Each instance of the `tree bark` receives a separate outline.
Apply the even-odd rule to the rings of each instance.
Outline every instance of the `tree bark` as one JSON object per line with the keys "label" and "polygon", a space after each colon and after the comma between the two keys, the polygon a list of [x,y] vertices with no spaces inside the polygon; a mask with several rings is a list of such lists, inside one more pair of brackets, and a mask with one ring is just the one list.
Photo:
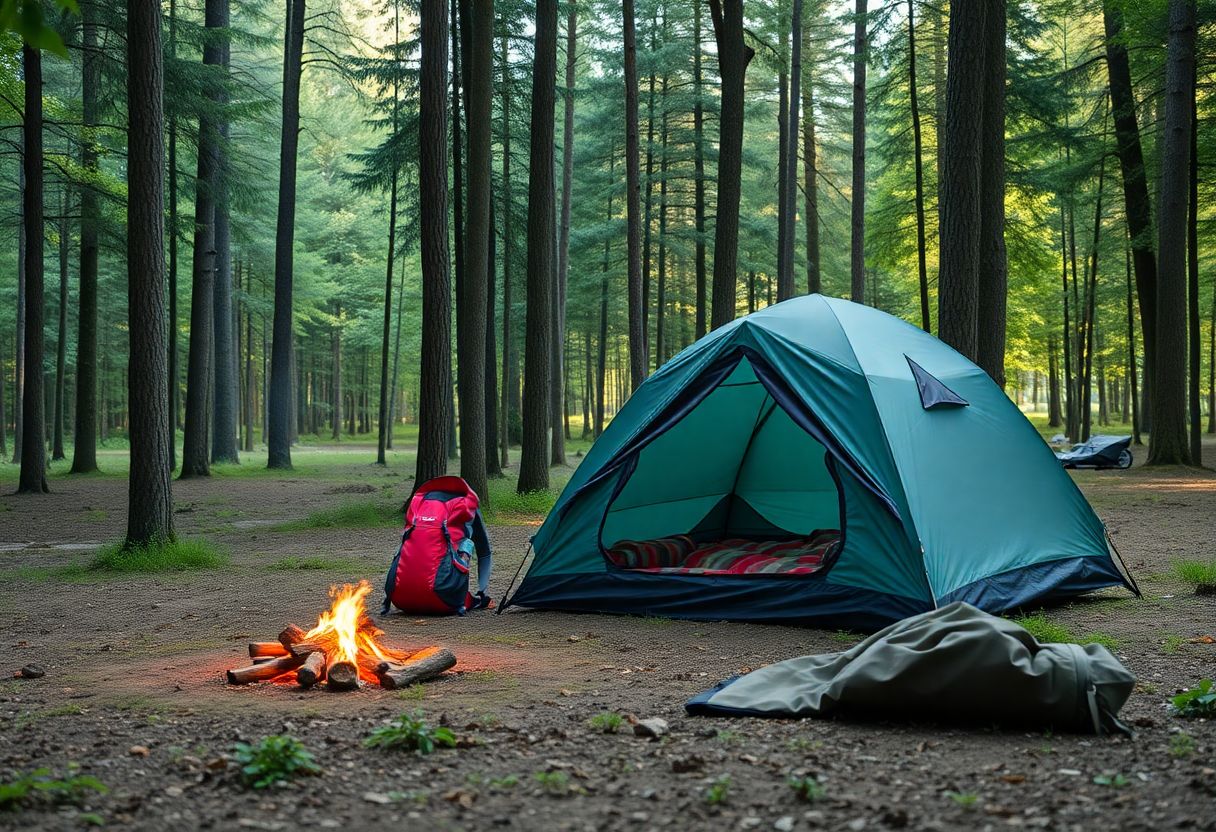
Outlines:
{"label": "tree bark", "polygon": [[978,279],[982,234],[980,213],[983,189],[981,185],[983,120],[984,56],[986,2],[952,4],[949,26],[947,91],[943,146],[941,150],[941,226],[939,236],[939,337],[972,361],[977,357]]}
{"label": "tree bark", "polygon": [[518,492],[525,493],[547,489],[549,485],[548,461],[550,417],[549,387],[553,382],[551,360],[551,311],[555,247],[554,232],[554,125],[557,19],[557,0],[537,0],[533,73],[527,231],[527,306],[523,412],[523,429]]}
{"label": "tree bark", "polygon": [[1092,413],[1090,402],[1092,395],[1092,379],[1094,344],[1096,325],[1096,301],[1102,215],[1102,205],[1105,176],[1105,155],[1103,155],[1099,167],[1099,174],[1094,223],[1094,234],[1088,271],[1083,351],[1084,359],[1083,377],[1084,381],[1080,402],[1082,407],[1081,441],[1087,441],[1091,435]]}
{"label": "tree bark", "polygon": [[666,72],[662,78],[661,85],[660,108],[661,112],[660,145],[660,182],[658,240],[658,266],[656,304],[655,369],[661,366],[666,360],[668,338],[666,316],[668,271],[667,264],[668,166],[668,147],[669,131],[667,105],[669,78]]}
{"label": "tree bark", "polygon": [[421,33],[419,183],[421,262],[423,275],[421,362],[419,393],[419,439],[414,486],[418,486],[430,479],[446,473],[448,436],[451,404],[451,278],[449,269],[446,80],[448,68],[448,10],[445,0],[423,0],[421,7]]}
{"label": "tree bark", "polygon": [[[239,463],[239,448],[237,437],[239,387],[238,358],[234,326],[230,220],[229,171],[227,144],[229,126],[222,114],[215,126],[216,148],[214,179],[214,241],[215,255],[213,279],[213,365],[211,462]],[[212,48],[218,55],[216,62],[223,77],[227,78],[230,63],[229,26],[229,0],[210,0],[206,4],[206,26],[219,30]],[[221,113],[228,101],[226,82],[216,86],[214,100]]]}
{"label": "tree bark", "polygon": [[570,4],[566,24],[566,44],[565,85],[563,97],[562,188],[558,244],[554,312],[554,336],[551,362],[554,369],[555,382],[551,387],[551,414],[552,418],[550,462],[554,465],[565,465],[565,422],[566,404],[563,385],[565,374],[564,355],[571,219],[571,206],[573,178],[574,92],[576,77],[577,45],[577,4]]}
{"label": "tree bark", "polygon": [[778,293],[781,298],[786,281],[785,274],[790,273],[790,292],[792,297],[792,267],[787,268],[786,256],[787,252],[786,241],[787,232],[786,213],[790,206],[788,194],[791,183],[787,162],[789,147],[793,139],[789,122],[789,101],[791,97],[789,66],[789,50],[790,18],[788,14],[789,0],[778,0],[776,7],[778,38],[774,57],[779,61],[777,114],[778,126],[778,146],[776,172],[778,189],[776,205],[776,277],[779,288]]}
{"label": "tree bark", "polygon": [[172,499],[172,470],[169,457],[170,430],[166,376],[165,287],[163,192],[165,158],[163,128],[163,59],[161,41],[161,9],[158,0],[130,0],[127,5],[128,129],[128,193],[127,210],[128,316],[130,336],[129,384],[130,396],[130,461],[128,523],[124,546],[131,547],[168,541],[174,538]]}
{"label": "tree bark", "polygon": [[787,186],[785,195],[786,201],[784,216],[785,229],[783,242],[785,271],[778,274],[778,301],[794,296],[794,245],[797,186],[797,174],[799,151],[797,137],[799,130],[799,113],[801,100],[802,46],[802,28],[803,0],[793,0],[791,24],[791,51],[789,108],[787,120],[788,140],[785,157],[783,161]]}
{"label": "tree bark", "polygon": [[59,240],[58,251],[59,285],[58,322],[53,417],[53,441],[52,460],[65,460],[64,445],[64,418],[66,383],[65,365],[66,361],[68,284],[68,256],[70,240],[70,233],[68,217],[70,205],[65,186],[61,194],[61,216],[59,222]]}
{"label": "tree bark", "polygon": [[915,206],[917,234],[918,279],[922,329],[927,332],[932,331],[927,269],[924,194],[922,137],[916,69],[916,35],[913,0],[908,0],[908,46],[909,74],[908,78],[914,148],[915,184]]}
{"label": "tree bark", "polygon": [[719,120],[719,151],[711,322],[711,328],[715,329],[733,320],[736,315],[739,212],[741,193],[741,173],[744,115],[745,73],[754,51],[744,40],[743,0],[709,0],[717,47],[721,84],[721,98]]}
{"label": "tree bark", "polygon": [[1157,262],[1154,250],[1151,210],[1144,159],[1142,150],[1127,48],[1123,38],[1123,11],[1119,0],[1103,0],[1103,12],[1106,40],[1106,60],[1118,158],[1122,175],[1125,216],[1131,238],[1132,256],[1144,344],[1144,387],[1147,395],[1151,389],[1156,343]]}
{"label": "tree bark", "polygon": [[509,459],[512,392],[515,388],[512,334],[513,300],[512,293],[512,279],[513,240],[511,171],[510,72],[509,45],[508,35],[504,32],[500,40],[500,61],[502,66],[501,105],[503,117],[502,141],[503,243],[503,298],[501,422],[500,426],[501,464],[504,469],[509,465]]}
{"label": "tree bark", "polygon": [[643,274],[641,243],[642,228],[640,190],[638,115],[638,86],[636,32],[633,0],[622,0],[624,40],[624,75],[625,93],[627,264],[627,293],[630,372],[631,385],[634,390],[645,379],[647,370],[646,339],[644,327]]}
{"label": "tree bark", "polygon": [[[1208,404],[1208,414],[1209,418],[1207,432],[1211,434],[1216,434],[1216,281],[1214,281],[1211,314],[1209,320],[1209,362],[1208,385],[1209,389]],[[1133,386],[1132,396],[1134,400],[1135,391]]]}
{"label": "tree bark", "polygon": [[702,48],[702,3],[694,2],[693,55],[694,183],[695,271],[695,338],[700,339],[707,332],[707,279],[705,225],[706,216],[705,195],[703,75]]}
{"label": "tree bark", "polygon": [[486,432],[485,455],[487,476],[491,478],[501,477],[503,472],[498,444],[500,437],[498,406],[498,388],[497,363],[498,353],[496,341],[496,225],[493,195],[491,190],[489,212],[489,246],[486,278],[487,286],[485,321],[486,350],[484,363],[485,383],[485,410]]}
{"label": "tree bark", "polygon": [[[178,273],[180,228],[178,215],[179,199],[177,160],[177,147],[178,131],[176,107],[171,107],[168,112],[168,182],[169,222],[167,231],[169,256],[168,265],[168,377],[167,381],[169,398],[170,438],[169,452],[171,469],[175,469],[177,464],[176,431],[180,421],[180,393],[178,381]],[[169,54],[171,60],[177,61],[177,0],[169,0]]]}
{"label": "tree bark", "polygon": [[41,52],[23,42],[22,53],[25,92],[23,130],[23,222],[26,244],[24,254],[25,286],[24,309],[25,317],[24,346],[25,376],[21,399],[22,416],[19,483],[17,494],[48,493],[46,474],[45,413],[43,363],[44,339],[44,291],[43,124]]}
{"label": "tree bark", "polygon": [[867,0],[856,0],[854,27],[852,119],[852,168],[850,261],[851,265],[851,300],[856,303],[865,303],[865,207],[866,76],[868,47],[867,26]]}
{"label": "tree bark", "polygon": [[1160,205],[1158,214],[1159,268],[1157,285],[1156,350],[1153,354],[1149,465],[1188,464],[1192,462],[1187,439],[1186,370],[1186,263],[1189,161],[1196,32],[1194,7],[1189,0],[1169,0],[1169,33],[1167,50],[1163,131],[1161,141]]}
{"label": "tree bark", "polygon": [[[1198,222],[1199,201],[1198,192],[1198,141],[1197,76],[1193,76],[1191,86],[1191,117],[1188,174],[1187,258],[1188,354],[1188,397],[1189,449],[1192,462],[1197,465],[1202,465],[1201,422],[1201,335],[1200,326]],[[1196,65],[1192,64],[1193,72],[1197,72]]]}
{"label": "tree bark", "polygon": [[[814,60],[803,63],[803,76],[801,80],[801,90],[803,98],[802,138],[803,142],[807,281],[808,292],[813,294],[822,292],[818,193],[818,172],[816,126],[814,106],[814,81],[813,72]],[[804,27],[804,48],[809,49],[810,27]]]}
{"label": "tree bark", "polygon": [[977,284],[976,337],[975,361],[1002,389],[1005,385],[1005,358],[1007,287],[1007,256],[1005,240],[1005,104],[1006,70],[1006,0],[987,0],[984,26],[981,136],[980,189],[980,233]]}
{"label": "tree bark", "polygon": [[287,0],[288,13],[285,40],[278,210],[275,245],[275,291],[268,426],[268,468],[291,469],[293,381],[292,365],[293,341],[294,226],[296,207],[296,186],[300,113],[299,102],[306,0]]}
{"label": "tree bark", "polygon": [[[605,421],[609,293],[610,239],[605,238],[602,262],[596,373],[596,396],[594,435],[597,439],[603,432]],[[609,190],[607,203],[606,220],[611,221],[613,214],[613,193]],[[609,157],[609,174],[611,179],[615,172],[615,145]]]}
{"label": "tree bark", "polygon": [[1142,445],[1137,379],[1136,341],[1133,287],[1133,270],[1130,237],[1125,251],[1126,269],[1126,301],[1128,356],[1128,379],[1133,441],[1137,445]]}
{"label": "tree bark", "polygon": [[23,405],[25,377],[26,333],[26,262],[27,236],[24,217],[25,174],[24,169],[24,129],[21,140],[21,160],[18,166],[18,190],[22,207],[18,219],[17,242],[17,280],[15,326],[14,367],[14,447],[12,463],[19,464],[22,458],[23,432]]}
{"label": "tree bark", "polygon": [[1048,427],[1059,428],[1063,424],[1060,398],[1060,380],[1058,362],[1058,352],[1054,335],[1049,334],[1047,341],[1049,368],[1048,391]]}
{"label": "tree bark", "polygon": [[493,42],[494,0],[472,0],[471,16],[462,18],[461,27],[468,27],[470,48],[465,51],[464,65],[467,69],[466,103],[468,168],[465,243],[465,267],[457,309],[458,382],[460,387],[460,474],[484,502],[488,500],[486,458],[486,322],[490,237],[493,232],[490,222],[490,203],[492,199],[491,166],[491,130],[493,83]]}

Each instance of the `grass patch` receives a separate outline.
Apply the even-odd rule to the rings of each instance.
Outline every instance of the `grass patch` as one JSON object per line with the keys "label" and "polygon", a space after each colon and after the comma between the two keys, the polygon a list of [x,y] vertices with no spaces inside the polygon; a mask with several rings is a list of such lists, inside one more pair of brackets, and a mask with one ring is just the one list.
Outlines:
{"label": "grass patch", "polygon": [[355,570],[363,568],[363,564],[349,558],[328,558],[317,556],[304,557],[294,556],[289,556],[267,565],[267,569],[275,571],[326,571]]}
{"label": "grass patch", "polygon": [[1119,641],[1112,636],[1100,631],[1078,636],[1065,626],[1052,621],[1044,614],[1040,613],[1034,615],[1017,617],[1011,620],[1028,631],[1037,641],[1048,643],[1099,644],[1112,651],[1119,649]]}
{"label": "grass patch", "polygon": [[39,583],[54,579],[59,581],[71,583],[85,583],[95,576],[85,564],[77,562],[61,566],[48,567],[26,566],[0,571],[0,581],[9,582],[24,582]]}
{"label": "grass patch", "polygon": [[149,573],[173,571],[192,571],[218,568],[227,565],[229,557],[226,552],[212,544],[199,540],[180,539],[125,548],[122,544],[114,544],[101,549],[90,564],[90,568],[100,571],[131,573]]}
{"label": "grass patch", "polygon": [[1197,592],[1204,591],[1209,593],[1216,592],[1216,560],[1205,561],[1195,560],[1186,560],[1174,563],[1174,572],[1180,579],[1193,586]]}
{"label": "grass patch", "polygon": [[368,500],[349,503],[315,512],[302,519],[281,524],[275,528],[281,531],[292,531],[310,529],[387,527],[398,526],[402,521],[401,503],[396,501]]}
{"label": "grass patch", "polygon": [[488,485],[488,499],[484,509],[485,520],[489,523],[499,525],[531,525],[541,522],[553,507],[557,498],[557,492],[552,489],[521,494],[516,493],[514,478],[503,478],[490,481]]}

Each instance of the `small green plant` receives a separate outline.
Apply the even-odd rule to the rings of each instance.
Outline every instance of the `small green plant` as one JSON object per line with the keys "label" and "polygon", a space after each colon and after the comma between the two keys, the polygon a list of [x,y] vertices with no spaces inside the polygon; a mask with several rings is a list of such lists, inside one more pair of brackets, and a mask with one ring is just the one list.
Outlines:
{"label": "small green plant", "polygon": [[806,775],[799,777],[789,777],[788,784],[800,800],[811,803],[817,802],[825,796],[827,790],[814,776]]}
{"label": "small green plant", "polygon": [[1171,654],[1179,653],[1185,643],[1185,639],[1181,635],[1171,634],[1165,637],[1162,642],[1162,646],[1163,652]]}
{"label": "small green plant", "polygon": [[704,799],[707,804],[711,806],[718,806],[728,801],[731,782],[730,776],[725,774],[716,779],[704,792]]}
{"label": "small green plant", "polygon": [[534,774],[534,779],[540,787],[542,791],[550,795],[563,796],[570,793],[569,776],[564,771],[539,771]]}
{"label": "small green plant", "polygon": [[420,701],[426,698],[426,688],[420,683],[415,683],[406,688],[402,689],[398,691],[398,698],[409,701]]}
{"label": "small green plant", "polygon": [[373,500],[352,502],[315,512],[302,519],[281,524],[275,528],[281,531],[293,531],[323,528],[369,528],[400,525],[402,513],[400,501]]}
{"label": "small green plant", "polygon": [[1125,787],[1131,783],[1125,776],[1120,773],[1114,773],[1112,774],[1102,774],[1094,776],[1093,781],[1096,785],[1100,785],[1118,789]]}
{"label": "small green plant", "polygon": [[979,799],[978,794],[953,791],[946,791],[945,796],[952,800],[955,804],[965,809],[973,808],[977,803]]}
{"label": "small green plant", "polygon": [[388,724],[375,729],[371,733],[364,741],[364,747],[412,751],[420,755],[432,754],[436,747],[456,747],[456,737],[448,727],[433,727],[425,722],[421,711],[417,710],[411,713],[404,713]]}
{"label": "small green plant", "polygon": [[804,737],[793,737],[787,743],[787,749],[793,752],[800,753],[810,752],[818,750],[823,747],[823,740],[814,740]]}
{"label": "small green plant", "polygon": [[8,810],[41,802],[53,804],[69,803],[78,804],[90,793],[104,794],[109,790],[102,782],[93,776],[74,773],[76,766],[70,766],[66,777],[57,777],[51,768],[43,767],[17,776],[11,780],[0,781],[0,810]]}
{"label": "small green plant", "polygon": [[1179,758],[1187,757],[1195,753],[1197,746],[1195,739],[1190,735],[1182,731],[1171,736],[1169,744],[1169,753],[1173,756]]}
{"label": "small green plant", "polygon": [[188,571],[214,569],[226,565],[229,561],[228,554],[212,544],[199,540],[178,539],[125,547],[121,543],[101,548],[89,566],[95,570],[125,573],[150,573],[172,571]]}
{"label": "small green plant", "polygon": [[1208,561],[1192,560],[1181,561],[1174,563],[1174,572],[1183,581],[1192,585],[1197,593],[1208,594],[1216,593],[1216,559]]}
{"label": "small green plant", "polygon": [[1185,718],[1209,718],[1216,717],[1216,690],[1211,679],[1203,679],[1194,688],[1185,691],[1171,698],[1171,702],[1174,712],[1178,715]]}
{"label": "small green plant", "polygon": [[491,789],[505,791],[513,788],[519,784],[520,778],[514,774],[511,774],[496,778],[491,778],[488,783]]}
{"label": "small green plant", "polygon": [[1112,651],[1118,649],[1120,643],[1114,637],[1100,631],[1089,633],[1078,637],[1067,627],[1052,621],[1043,613],[1017,617],[1010,619],[1028,631],[1038,642],[1049,643],[1099,644]]}
{"label": "small green plant", "polygon": [[235,758],[239,765],[243,783],[255,789],[264,789],[301,775],[317,775],[322,770],[313,756],[298,739],[288,736],[272,734],[253,744],[237,743],[234,749]]}
{"label": "small green plant", "polygon": [[1115,651],[1119,649],[1121,643],[1114,637],[1101,631],[1097,631],[1083,636],[1077,642],[1081,644],[1098,644],[1105,647],[1111,651]]}
{"label": "small green plant", "polygon": [[620,714],[613,712],[602,712],[589,719],[588,723],[591,728],[601,733],[610,734],[618,733],[625,721]]}
{"label": "small green plant", "polygon": [[736,732],[728,730],[718,730],[715,736],[716,740],[724,744],[733,744],[740,739],[740,735]]}

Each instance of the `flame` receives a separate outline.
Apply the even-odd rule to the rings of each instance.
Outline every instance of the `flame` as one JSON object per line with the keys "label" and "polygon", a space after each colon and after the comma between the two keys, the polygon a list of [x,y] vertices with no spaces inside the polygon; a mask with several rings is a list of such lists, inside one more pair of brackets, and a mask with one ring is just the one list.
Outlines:
{"label": "flame", "polygon": [[317,625],[307,632],[305,640],[334,645],[326,650],[330,666],[339,662],[348,662],[356,665],[363,680],[376,683],[375,666],[382,661],[400,662],[407,658],[410,653],[381,645],[378,638],[384,634],[366,613],[365,600],[372,588],[365,579],[356,585],[348,584],[330,587],[330,595],[332,602],[330,608],[319,616]]}

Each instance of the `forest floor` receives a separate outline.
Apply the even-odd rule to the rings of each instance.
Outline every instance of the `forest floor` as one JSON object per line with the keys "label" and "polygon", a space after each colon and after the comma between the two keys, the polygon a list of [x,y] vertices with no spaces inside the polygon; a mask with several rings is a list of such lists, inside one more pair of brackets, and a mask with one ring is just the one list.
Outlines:
{"label": "forest floor", "polygon": [[[4,675],[32,661],[46,669],[45,678],[0,680],[0,784],[39,767],[97,777],[109,790],[79,802],[0,812],[0,828],[76,829],[97,823],[124,829],[426,828],[601,829],[973,829],[1021,826],[1055,829],[1216,829],[1216,721],[1183,721],[1168,711],[1168,696],[1216,673],[1216,612],[1216,597],[1197,597],[1171,574],[1173,560],[1216,555],[1216,476],[1206,470],[1082,472],[1074,476],[1112,533],[1145,595],[1140,601],[1114,591],[1044,613],[1075,636],[1109,643],[1140,680],[1122,715],[1137,728],[1135,740],[918,724],[694,718],[683,714],[683,701],[727,676],[794,655],[843,649],[860,635],[790,627],[521,611],[438,619],[392,616],[382,622],[389,642],[402,647],[444,644],[458,653],[459,666],[439,680],[399,693],[370,688],[346,696],[265,684],[236,688],[223,683],[223,669],[244,664],[246,641],[273,638],[286,622],[313,623],[331,584],[366,579],[378,586],[399,537],[395,521],[361,528],[285,528],[281,525],[340,505],[401,500],[409,482],[403,454],[387,470],[367,464],[369,448],[300,450],[298,474],[280,478],[259,473],[257,457],[207,480],[174,483],[179,534],[212,540],[231,552],[231,565],[211,571],[109,576],[83,568],[95,546],[121,538],[125,522],[126,482],[118,476],[53,477],[47,497],[0,496],[0,650]],[[229,756],[234,743],[277,733],[299,737],[324,768],[320,776],[264,792],[241,788]],[[471,742],[424,757],[364,748],[366,734],[389,718],[413,708]],[[524,511],[495,515],[496,570],[491,594],[501,595],[541,517]],[[588,720],[608,711],[667,719],[671,731],[659,741],[596,731]],[[787,779],[805,773],[818,778],[824,793],[811,803],[799,799]],[[0,491],[11,492],[12,467],[0,465]],[[1206,462],[1216,465],[1216,444],[1208,442]]]}

